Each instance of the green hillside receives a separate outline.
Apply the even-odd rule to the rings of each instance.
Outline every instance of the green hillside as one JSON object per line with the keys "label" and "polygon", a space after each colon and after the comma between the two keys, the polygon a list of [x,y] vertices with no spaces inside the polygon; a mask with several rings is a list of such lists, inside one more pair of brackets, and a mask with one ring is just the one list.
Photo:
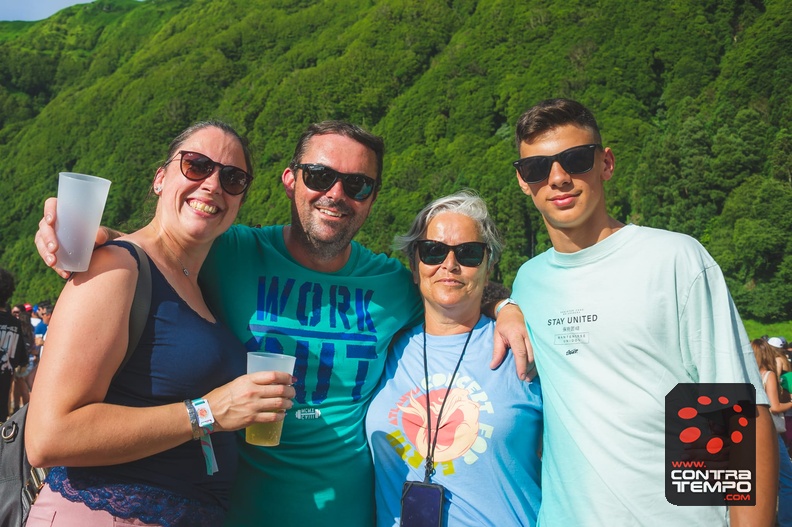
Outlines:
{"label": "green hillside", "polygon": [[248,224],[286,222],[290,216],[279,178],[300,132],[309,122],[336,117],[357,122],[384,136],[387,147],[383,190],[358,240],[373,249],[389,252],[393,234],[405,230],[415,213],[432,198],[467,186],[477,189],[490,204],[508,245],[494,278],[510,285],[521,262],[549,246],[543,224],[517,186],[510,162],[517,158],[512,129],[519,114],[540,99],[562,96],[575,98],[590,106],[601,121],[604,142],[615,150],[618,168],[609,188],[612,213],[622,220],[685,232],[701,240],[722,266],[743,316],[768,323],[792,320],[792,88],[792,0],[602,0],[598,2],[532,0],[96,0],[35,23],[0,23],[0,160],[0,264],[18,277],[17,300],[55,297],[63,283],[37,259],[32,241],[44,197],[55,194],[58,171],[70,170],[103,176],[113,181],[103,223],[130,229],[145,222],[142,203],[169,139],[192,121],[212,117],[228,120],[252,140],[257,178],[238,221]]}

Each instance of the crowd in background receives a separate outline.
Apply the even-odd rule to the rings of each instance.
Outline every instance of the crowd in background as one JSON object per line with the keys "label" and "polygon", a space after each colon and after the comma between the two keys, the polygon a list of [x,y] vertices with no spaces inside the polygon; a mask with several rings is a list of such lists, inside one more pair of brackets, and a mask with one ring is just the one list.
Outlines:
{"label": "crowd in background", "polygon": [[[0,323],[0,331],[4,335],[0,358],[0,374],[3,380],[0,384],[0,423],[24,405],[28,403],[36,372],[36,368],[43,350],[48,324],[54,308],[53,304],[47,300],[37,304],[21,303],[9,307],[8,302],[15,289],[15,283],[12,275],[4,269],[0,269],[0,310],[5,315]],[[17,347],[17,342],[21,342],[21,347]],[[16,322],[8,317],[9,314]]]}
{"label": "crowd in background", "polygon": [[[766,335],[761,338],[752,340],[751,344],[762,379],[763,386],[766,393],[773,422],[778,435],[779,451],[779,475],[777,525],[784,526],[792,525],[792,460],[789,455],[792,444],[792,398],[789,393],[792,386],[792,365],[790,361],[791,350],[785,337],[770,337]],[[757,457],[762,454],[757,451]]]}

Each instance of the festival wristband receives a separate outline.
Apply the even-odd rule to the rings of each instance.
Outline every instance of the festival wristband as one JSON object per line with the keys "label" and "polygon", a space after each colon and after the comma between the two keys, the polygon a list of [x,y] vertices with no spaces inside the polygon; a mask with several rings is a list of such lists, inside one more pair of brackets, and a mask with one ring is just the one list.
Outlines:
{"label": "festival wristband", "polygon": [[200,440],[202,451],[206,465],[207,474],[212,475],[218,471],[218,468],[211,439],[209,435],[213,432],[214,418],[208,403],[205,399],[199,398],[189,402],[197,418],[197,423],[201,432]]}
{"label": "festival wristband", "polygon": [[208,402],[205,399],[200,398],[190,401],[197,414],[198,424],[204,431],[207,435],[213,431],[213,425],[215,421]]}

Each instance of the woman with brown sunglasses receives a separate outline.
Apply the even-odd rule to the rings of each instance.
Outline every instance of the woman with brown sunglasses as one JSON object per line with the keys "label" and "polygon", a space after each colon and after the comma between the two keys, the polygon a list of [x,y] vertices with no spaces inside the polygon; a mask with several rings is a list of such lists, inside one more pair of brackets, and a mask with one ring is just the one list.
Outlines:
{"label": "woman with brown sunglasses", "polygon": [[[56,514],[60,525],[138,524],[172,526],[222,525],[238,460],[233,432],[254,423],[282,420],[294,394],[291,374],[270,372],[245,375],[246,350],[208,308],[198,286],[197,275],[214,240],[233,223],[252,180],[250,155],[244,140],[227,124],[212,121],[193,124],[172,141],[166,160],[154,173],[152,191],[159,198],[153,220],[144,228],[95,249],[88,271],[71,275],[58,300],[58,313],[52,315],[47,335],[47,352],[42,358],[29,409],[26,436],[27,455],[34,466],[53,467],[30,513],[27,526],[49,525]],[[152,284],[150,311],[143,334],[129,361],[118,371],[127,347],[130,312],[140,264],[133,243],[148,255]]]}

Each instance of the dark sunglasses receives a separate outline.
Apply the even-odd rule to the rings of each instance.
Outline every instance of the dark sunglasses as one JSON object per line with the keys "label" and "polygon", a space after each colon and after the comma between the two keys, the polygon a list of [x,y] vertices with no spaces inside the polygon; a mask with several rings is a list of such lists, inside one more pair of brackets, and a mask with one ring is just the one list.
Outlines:
{"label": "dark sunglasses", "polygon": [[252,181],[253,177],[245,171],[237,167],[230,165],[224,165],[215,161],[203,154],[195,152],[185,151],[178,151],[181,156],[180,168],[183,175],[188,179],[195,181],[204,180],[213,174],[216,167],[220,167],[219,174],[220,184],[224,191],[231,195],[238,195],[243,193],[249,186]]}
{"label": "dark sunglasses", "polygon": [[467,267],[478,267],[483,261],[487,248],[487,244],[483,242],[468,242],[452,246],[438,241],[430,240],[420,240],[416,242],[420,261],[427,265],[437,265],[445,261],[449,251],[453,251],[457,262],[461,265]]}
{"label": "dark sunglasses", "polygon": [[338,179],[341,179],[344,192],[350,198],[356,201],[365,201],[373,192],[381,187],[381,182],[362,174],[348,174],[339,172],[331,168],[318,164],[295,164],[294,168],[303,170],[303,180],[306,186],[311,190],[323,192],[328,190],[334,186]]}
{"label": "dark sunglasses", "polygon": [[549,177],[553,163],[557,160],[562,167],[569,175],[585,173],[593,169],[596,149],[601,148],[601,144],[588,144],[570,148],[551,156],[535,156],[523,158],[513,163],[523,181],[530,184],[542,182]]}

